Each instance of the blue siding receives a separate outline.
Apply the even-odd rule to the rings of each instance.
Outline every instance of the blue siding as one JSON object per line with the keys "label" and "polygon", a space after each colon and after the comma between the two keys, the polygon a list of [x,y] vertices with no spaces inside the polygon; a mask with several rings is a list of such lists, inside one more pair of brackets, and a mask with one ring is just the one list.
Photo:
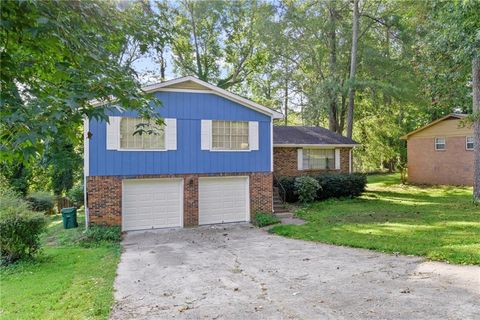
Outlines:
{"label": "blue siding", "polygon": [[[164,105],[158,110],[163,118],[177,118],[177,150],[165,151],[124,151],[106,150],[106,123],[95,120],[90,120],[90,131],[93,135],[89,143],[90,176],[117,175],[176,174],[197,173],[250,172],[271,172],[271,146],[270,117],[224,98],[211,94],[203,93],[161,92],[157,94]],[[259,150],[246,152],[214,152],[201,149],[201,119],[226,120],[259,121]],[[113,110],[109,115],[120,116],[136,116],[135,112],[129,111],[122,113]]]}

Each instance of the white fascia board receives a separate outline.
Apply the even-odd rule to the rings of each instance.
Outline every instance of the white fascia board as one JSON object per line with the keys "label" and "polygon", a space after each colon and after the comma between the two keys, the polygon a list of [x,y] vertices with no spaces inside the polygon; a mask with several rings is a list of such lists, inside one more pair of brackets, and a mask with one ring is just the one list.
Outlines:
{"label": "white fascia board", "polygon": [[318,148],[336,148],[347,147],[354,148],[360,146],[359,144],[275,144],[272,146],[277,147],[303,147],[303,148],[307,147]]}
{"label": "white fascia board", "polygon": [[[247,99],[208,83],[192,76],[188,76],[180,78],[174,79],[151,85],[143,87],[142,90],[147,93],[151,93],[159,91],[168,91],[193,92],[212,93],[238,103],[262,113],[272,116],[273,119],[281,119],[284,117],[282,113],[278,112]],[[165,87],[188,81],[191,81],[209,89],[204,91],[196,89],[170,89]],[[91,103],[94,106],[100,106],[110,102],[116,101],[113,97],[109,97],[108,101],[100,101],[96,100]]]}

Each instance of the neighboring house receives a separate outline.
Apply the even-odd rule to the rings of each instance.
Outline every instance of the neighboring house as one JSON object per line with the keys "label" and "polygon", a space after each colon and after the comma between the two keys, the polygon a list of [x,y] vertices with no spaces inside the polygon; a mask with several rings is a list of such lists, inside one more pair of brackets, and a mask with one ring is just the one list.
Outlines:
{"label": "neighboring house", "polygon": [[412,183],[421,184],[462,185],[473,185],[473,180],[474,161],[473,148],[474,144],[473,135],[473,127],[464,121],[466,115],[460,114],[450,114],[412,132],[411,132],[401,138],[407,141],[408,163],[408,181]]}
{"label": "neighboring house", "polygon": [[284,176],[298,176],[306,174],[313,174],[325,172],[333,172],[352,173],[352,148],[359,145],[353,140],[324,128],[318,127],[292,126],[274,126],[273,142],[274,150],[274,172],[277,177]]}
{"label": "neighboring house", "polygon": [[[134,111],[109,110],[109,123],[92,119],[85,122],[85,168],[87,223],[122,225],[122,230],[135,230],[155,228],[193,226],[217,223],[249,221],[256,212],[273,212],[273,119],[283,118],[282,114],[262,106],[193,77],[184,77],[143,88],[147,92],[154,93],[162,102],[159,112],[165,120],[165,126],[155,135],[134,135],[138,123],[142,122]],[[325,160],[328,168],[340,166],[340,171],[349,171],[350,164],[344,162],[350,155],[337,140],[331,147],[341,151],[330,151],[320,154],[315,149],[307,162],[323,168]],[[285,149],[293,148],[301,150],[305,147],[325,147],[325,141],[316,140],[311,143],[293,143]],[[297,157],[283,161],[296,163]]]}

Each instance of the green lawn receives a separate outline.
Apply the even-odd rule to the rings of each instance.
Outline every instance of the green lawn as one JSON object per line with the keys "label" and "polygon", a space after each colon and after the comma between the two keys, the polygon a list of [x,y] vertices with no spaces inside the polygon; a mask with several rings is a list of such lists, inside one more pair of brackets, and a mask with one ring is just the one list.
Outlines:
{"label": "green lawn", "polygon": [[54,216],[50,220],[47,232],[43,235],[42,240],[45,246],[38,258],[31,262],[22,262],[15,265],[0,269],[0,318],[5,319],[107,319],[113,299],[113,283],[120,253],[119,245],[113,244],[104,244],[91,247],[83,247],[78,244],[78,240],[82,235],[83,227],[83,220],[80,228],[63,230],[60,216]]}
{"label": "green lawn", "polygon": [[480,264],[480,208],[472,203],[472,188],[456,187],[429,187],[405,186],[400,184],[398,175],[375,175],[369,177],[367,189],[363,196],[357,199],[331,200],[313,203],[300,209],[297,214],[308,222],[304,226],[282,225],[272,228],[271,232],[288,237],[370,249],[386,252],[423,256],[429,259],[461,264]]}

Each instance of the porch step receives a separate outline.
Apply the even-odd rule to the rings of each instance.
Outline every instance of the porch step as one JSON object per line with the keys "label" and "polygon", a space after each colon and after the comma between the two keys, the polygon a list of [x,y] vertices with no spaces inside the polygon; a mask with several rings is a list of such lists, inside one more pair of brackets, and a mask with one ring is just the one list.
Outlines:
{"label": "porch step", "polygon": [[288,219],[293,218],[293,214],[287,211],[288,212],[276,213],[278,212],[273,213],[276,214],[274,215],[281,219],[286,219],[286,218]]}

